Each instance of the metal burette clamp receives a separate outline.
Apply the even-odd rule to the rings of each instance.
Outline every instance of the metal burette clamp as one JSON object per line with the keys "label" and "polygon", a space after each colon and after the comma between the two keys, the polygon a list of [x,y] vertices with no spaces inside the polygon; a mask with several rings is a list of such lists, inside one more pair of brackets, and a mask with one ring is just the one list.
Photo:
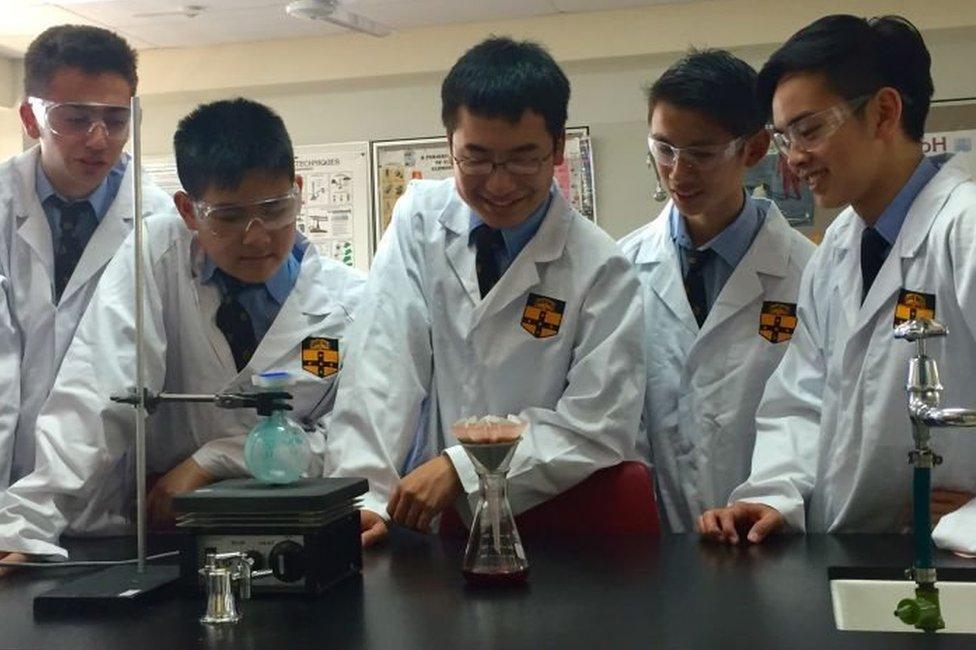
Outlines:
{"label": "metal burette clamp", "polygon": [[207,601],[207,610],[200,622],[206,624],[236,623],[241,617],[236,605],[235,594],[242,600],[251,599],[251,581],[272,574],[271,570],[253,571],[252,566],[253,560],[242,552],[217,553],[212,550],[208,550],[205,557],[205,563],[198,573],[203,577]]}

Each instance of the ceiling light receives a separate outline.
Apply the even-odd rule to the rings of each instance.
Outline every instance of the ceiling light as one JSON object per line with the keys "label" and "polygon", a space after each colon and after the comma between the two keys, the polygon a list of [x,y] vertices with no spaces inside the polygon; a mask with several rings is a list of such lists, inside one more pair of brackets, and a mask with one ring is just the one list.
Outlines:
{"label": "ceiling light", "polygon": [[385,36],[391,33],[391,29],[366,17],[344,10],[338,0],[296,0],[286,5],[286,12],[291,16],[315,20],[320,20],[341,26],[351,30],[376,36]]}

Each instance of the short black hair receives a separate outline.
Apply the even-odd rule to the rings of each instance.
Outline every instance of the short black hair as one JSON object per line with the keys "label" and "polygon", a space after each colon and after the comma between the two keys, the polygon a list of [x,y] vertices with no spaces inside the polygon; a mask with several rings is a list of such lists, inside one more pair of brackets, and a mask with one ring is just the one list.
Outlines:
{"label": "short black hair", "polygon": [[698,111],[718,124],[735,137],[753,135],[763,128],[765,116],[756,96],[756,86],[757,74],[751,66],[727,51],[718,49],[693,49],[663,73],[648,90],[648,104],[651,111],[660,101],[681,108]]}
{"label": "short black hair", "polygon": [[785,76],[796,73],[822,73],[833,92],[848,100],[874,93],[882,87],[891,87],[898,91],[903,101],[902,127],[911,140],[920,141],[924,133],[924,127],[934,89],[931,74],[931,57],[920,34],[913,24],[903,17],[890,15],[868,19],[851,15],[830,15],[817,20],[799,31],[773,53],[760,72],[757,90],[765,115],[769,115],[776,87]]}
{"label": "short black hair", "polygon": [[225,190],[238,188],[245,175],[255,170],[285,176],[294,181],[295,169],[292,143],[283,121],[274,111],[260,103],[242,98],[202,104],[180,121],[174,136],[174,146],[178,177],[185,191],[197,200],[209,189],[214,187]]}
{"label": "short black hair", "polygon": [[450,134],[456,129],[459,110],[462,106],[477,115],[491,118],[502,117],[514,123],[518,122],[527,110],[532,110],[544,118],[548,132],[555,138],[562,137],[565,129],[570,91],[569,80],[549,53],[539,44],[527,41],[518,42],[506,37],[490,37],[467,51],[453,66],[443,81],[441,90],[442,108],[442,122]]}
{"label": "short black hair", "polygon": [[99,27],[78,25],[62,25],[48,28],[32,41],[25,55],[24,89],[27,96],[42,96],[56,73],[66,67],[77,68],[87,74],[114,73],[126,79],[134,96],[138,84],[137,67],[137,54],[124,39],[113,32]]}

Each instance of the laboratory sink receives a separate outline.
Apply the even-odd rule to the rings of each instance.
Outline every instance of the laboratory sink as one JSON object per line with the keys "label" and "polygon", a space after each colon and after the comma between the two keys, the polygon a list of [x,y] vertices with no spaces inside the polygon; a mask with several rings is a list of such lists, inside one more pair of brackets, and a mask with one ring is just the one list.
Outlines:
{"label": "laboratory sink", "polygon": [[[921,632],[913,627],[902,622],[894,614],[897,604],[903,599],[915,598],[915,585],[913,581],[904,579],[904,571],[897,569],[861,569],[842,567],[832,567],[829,571],[831,593],[836,629],[851,631],[907,632]],[[946,626],[938,633],[957,633],[976,634],[976,569],[953,569],[939,569],[938,589],[942,616]]]}

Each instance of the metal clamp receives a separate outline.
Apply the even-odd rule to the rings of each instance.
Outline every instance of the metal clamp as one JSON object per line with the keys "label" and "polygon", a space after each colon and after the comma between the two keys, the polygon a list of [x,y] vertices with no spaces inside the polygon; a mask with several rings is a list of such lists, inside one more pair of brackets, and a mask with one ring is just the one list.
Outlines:
{"label": "metal clamp", "polygon": [[112,401],[136,406],[143,402],[148,413],[153,413],[161,403],[173,402],[186,403],[212,403],[219,408],[232,409],[255,408],[260,415],[268,415],[275,410],[293,410],[289,400],[293,399],[290,393],[283,391],[229,392],[214,394],[200,394],[156,393],[144,388],[142,399],[136,387],[130,387],[127,392],[109,396]]}
{"label": "metal clamp", "polygon": [[253,559],[242,552],[217,553],[213,550],[207,550],[204,567],[198,571],[203,578],[207,599],[207,610],[200,622],[206,624],[236,623],[241,617],[236,605],[235,594],[244,601],[251,598],[251,581],[272,574],[271,570],[252,571]]}

